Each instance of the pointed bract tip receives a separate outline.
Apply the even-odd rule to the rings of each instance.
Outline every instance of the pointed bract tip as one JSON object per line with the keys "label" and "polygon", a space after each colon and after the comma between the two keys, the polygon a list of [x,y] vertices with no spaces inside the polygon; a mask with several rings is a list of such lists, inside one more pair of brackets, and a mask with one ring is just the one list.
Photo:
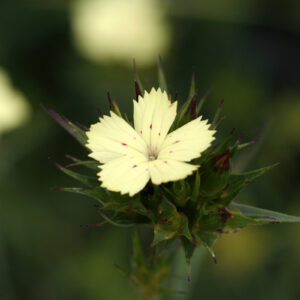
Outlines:
{"label": "pointed bract tip", "polygon": [[212,256],[212,258],[215,264],[217,264],[217,259],[214,253]]}
{"label": "pointed bract tip", "polygon": [[137,97],[142,96],[140,88],[138,82],[136,80],[134,81],[135,85],[136,99],[137,101],[138,99],[139,98]]}
{"label": "pointed bract tip", "polygon": [[135,58],[133,58],[133,69],[136,74],[137,72],[137,67]]}
{"label": "pointed bract tip", "polygon": [[67,154],[66,153],[65,157],[73,161],[74,162],[78,162],[79,160],[71,155]]}
{"label": "pointed bract tip", "polygon": [[103,114],[101,110],[102,109],[98,109],[98,114],[100,118],[103,118],[104,115]]}
{"label": "pointed bract tip", "polygon": [[213,88],[209,87],[203,96],[202,99],[206,99],[210,93],[212,89]]}
{"label": "pointed bract tip", "polygon": [[190,106],[190,114],[192,119],[196,119],[197,117],[197,105],[198,95],[198,91],[196,90],[194,95],[191,101]]}
{"label": "pointed bract tip", "polygon": [[63,168],[62,167],[59,163],[55,162],[51,157],[48,157],[48,159],[53,165],[59,169]]}
{"label": "pointed bract tip", "polygon": [[75,124],[76,126],[77,124],[77,128],[78,127],[83,131],[89,131],[89,128],[86,126],[76,121]]}
{"label": "pointed bract tip", "polygon": [[214,156],[212,160],[213,160],[213,165],[216,170],[216,171],[220,171],[224,172],[228,171],[231,167],[231,164],[230,151],[228,150],[220,154]]}
{"label": "pointed bract tip", "polygon": [[174,101],[177,101],[178,99],[178,92],[176,92],[174,97]]}
{"label": "pointed bract tip", "polygon": [[235,128],[232,128],[232,129],[229,134],[230,136],[234,136],[233,135],[235,131]]}
{"label": "pointed bract tip", "polygon": [[268,168],[271,169],[272,169],[280,165],[280,162],[276,162],[278,163],[275,163]]}
{"label": "pointed bract tip", "polygon": [[46,111],[50,110],[50,108],[46,105],[42,103],[40,103],[40,106]]}
{"label": "pointed bract tip", "polygon": [[64,188],[60,187],[51,187],[50,190],[57,191],[63,191]]}
{"label": "pointed bract tip", "polygon": [[223,107],[222,106],[224,105],[224,100],[223,98],[218,106],[219,109]]}
{"label": "pointed bract tip", "polygon": [[158,57],[158,66],[161,70],[163,68],[162,64],[162,60],[160,54]]}
{"label": "pointed bract tip", "polygon": [[107,96],[109,103],[111,111],[113,108],[112,99],[111,98],[110,93],[111,92],[107,91]]}
{"label": "pointed bract tip", "polygon": [[222,116],[216,124],[214,128],[215,129],[219,127],[224,120],[225,118],[225,116],[223,116],[223,118]]}
{"label": "pointed bract tip", "polygon": [[130,124],[130,121],[127,114],[125,113],[124,112],[124,117],[126,121],[126,122]]}

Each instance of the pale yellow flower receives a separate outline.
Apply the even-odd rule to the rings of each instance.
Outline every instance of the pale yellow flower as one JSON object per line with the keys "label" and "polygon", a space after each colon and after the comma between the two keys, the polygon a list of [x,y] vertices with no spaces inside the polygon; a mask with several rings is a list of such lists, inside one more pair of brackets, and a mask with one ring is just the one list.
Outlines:
{"label": "pale yellow flower", "polygon": [[111,62],[123,63],[131,67],[133,58],[138,62],[139,66],[147,66],[155,63],[158,55],[163,55],[166,53],[170,40],[169,28],[164,17],[162,3],[157,0],[77,0],[72,2],[71,11],[71,24],[75,44],[82,55],[91,60],[102,63]]}
{"label": "pale yellow flower", "polygon": [[177,101],[172,103],[169,99],[167,93],[153,88],[150,93],[145,92],[143,97],[139,96],[138,101],[134,100],[134,129],[124,120],[111,111],[109,116],[105,116],[97,123],[93,125],[87,133],[88,139],[87,147],[92,151],[90,156],[101,163],[98,175],[103,187],[109,190],[132,196],[142,190],[150,179],[156,185],[172,181],[180,180],[192,174],[199,166],[187,162],[200,156],[202,152],[208,148],[214,139],[215,130],[209,130],[210,125],[199,117],[170,133],[168,132],[176,117]]}
{"label": "pale yellow flower", "polygon": [[25,98],[23,94],[14,88],[11,83],[10,79],[6,72],[0,68],[0,133],[14,129],[17,127],[22,125],[28,118],[30,114],[30,109],[28,103]]}

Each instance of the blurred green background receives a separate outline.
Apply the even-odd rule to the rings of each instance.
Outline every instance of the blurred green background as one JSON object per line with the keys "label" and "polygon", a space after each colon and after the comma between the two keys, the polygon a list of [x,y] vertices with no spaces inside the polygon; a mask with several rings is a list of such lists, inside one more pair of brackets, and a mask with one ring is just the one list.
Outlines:
{"label": "blurred green background", "polygon": [[[299,166],[300,132],[300,2],[296,0],[277,1],[265,0],[160,1],[146,0],[54,0],[34,1],[0,0],[0,67],[6,78],[0,82],[0,98],[0,115],[10,116],[11,126],[0,125],[0,300],[136,299],[134,289],[123,275],[114,267],[114,262],[127,268],[131,250],[131,230],[107,226],[91,229],[80,228],[80,224],[95,223],[100,221],[92,202],[83,197],[52,191],[52,186],[73,186],[73,181],[62,174],[48,161],[48,157],[64,164],[68,163],[67,153],[84,159],[86,152],[40,108],[40,103],[44,103],[73,120],[88,125],[96,121],[99,107],[104,112],[108,111],[106,96],[107,89],[125,112],[131,114],[134,94],[132,65],[132,57],[136,58],[140,74],[148,86],[157,85],[155,64],[158,53],[162,55],[171,94],[178,93],[181,102],[187,97],[192,70],[196,75],[196,83],[201,95],[211,86],[212,91],[203,110],[204,117],[211,118],[220,100],[225,99],[224,114],[226,118],[218,133],[219,137],[225,137],[234,126],[237,130],[236,137],[242,136],[244,142],[258,137],[256,146],[239,156],[234,166],[238,170],[248,170],[280,161],[281,165],[249,186],[237,198],[241,202],[300,216]],[[233,235],[223,237],[216,245],[217,265],[206,255],[200,264],[195,262],[188,296],[177,299],[278,299],[293,300],[300,299],[300,225],[292,224],[249,228]],[[21,105],[10,110],[10,103],[15,102]],[[16,117],[18,109],[27,116]],[[24,122],[14,123],[16,118]],[[178,288],[184,284],[179,281]]]}

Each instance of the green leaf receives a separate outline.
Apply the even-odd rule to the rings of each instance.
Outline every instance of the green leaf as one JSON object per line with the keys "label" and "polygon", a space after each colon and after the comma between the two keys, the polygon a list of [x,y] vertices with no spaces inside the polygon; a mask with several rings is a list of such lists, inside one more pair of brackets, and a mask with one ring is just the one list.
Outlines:
{"label": "green leaf", "polygon": [[158,221],[156,225],[155,223],[154,230],[154,238],[152,243],[152,247],[153,246],[164,240],[168,240],[173,238],[176,236],[184,236],[188,239],[192,239],[192,237],[189,230],[188,221],[187,217],[183,213],[179,213],[176,208],[175,205],[166,199],[163,199],[159,207],[159,212]]}
{"label": "green leaf", "polygon": [[99,170],[99,163],[94,160],[85,160],[87,161],[80,160],[72,156],[68,155],[65,156],[73,161],[73,162],[67,165],[67,168],[81,166],[85,167],[89,169],[95,170]]}
{"label": "green leaf", "polygon": [[220,236],[220,234],[219,233],[209,232],[199,232],[198,235],[199,238],[205,248],[207,249],[210,254],[212,258],[215,263],[217,262],[215,254],[212,248],[215,242]]}
{"label": "green leaf", "polygon": [[208,89],[202,97],[199,102],[199,103],[197,107],[197,114],[199,114],[203,105],[205,102],[210,92],[210,89]]}
{"label": "green leaf", "polygon": [[224,206],[220,206],[214,208],[206,213],[207,214],[201,216],[198,221],[198,232],[203,233],[203,232],[208,233],[232,233],[246,226],[251,225],[257,225],[257,221],[247,216],[243,215],[237,211],[233,211]]}
{"label": "green leaf", "polygon": [[84,146],[86,145],[87,141],[87,136],[84,130],[67,119],[67,118],[51,109],[44,105],[42,105],[42,106],[49,115],[57,122],[68,132],[81,144]]}
{"label": "green leaf", "polygon": [[[144,94],[144,90],[142,82],[138,73],[135,59],[134,58],[133,62],[134,76],[135,74],[134,79],[137,83],[140,91],[142,95]],[[136,100],[138,100],[137,98]]]}
{"label": "green leaf", "polygon": [[217,110],[212,121],[212,129],[214,129],[217,122],[219,118],[220,114],[221,113],[224,102],[224,100],[222,100],[219,105],[218,104]]}
{"label": "green leaf", "polygon": [[96,200],[103,205],[108,201],[109,195],[105,192],[107,191],[99,187],[97,188],[89,189],[74,187],[64,187],[62,188],[55,188],[60,191],[61,191],[74,193],[87,196]]}
{"label": "green leaf", "polygon": [[249,225],[257,225],[258,223],[257,221],[251,218],[237,212],[230,211],[231,215],[227,220],[226,223],[226,225],[223,231],[225,232],[229,232],[230,233],[245,227]]}
{"label": "green leaf", "polygon": [[232,207],[239,210],[242,214],[260,223],[283,223],[300,222],[300,217],[296,216],[293,216],[269,210],[251,206],[237,203],[232,203],[231,206]]}
{"label": "green leaf", "polygon": [[[109,217],[105,214],[99,209],[98,208],[98,212],[107,223],[109,223],[114,226],[121,227],[130,227],[134,225],[135,225],[135,223],[127,220],[128,219],[120,219],[118,218],[118,214],[116,214],[111,217]],[[120,221],[122,222],[117,222]]]}
{"label": "green leaf", "polygon": [[189,94],[189,99],[192,99],[194,96],[196,91],[195,88],[195,75],[193,72],[192,77],[191,84]]}
{"label": "green leaf", "polygon": [[196,245],[193,243],[188,239],[184,237],[182,237],[181,240],[181,244],[182,244],[185,255],[185,259],[187,271],[188,280],[190,281],[191,275],[191,259],[193,255],[196,248]]}
{"label": "green leaf", "polygon": [[168,91],[167,86],[166,79],[163,69],[161,58],[159,55],[158,60],[158,76],[159,86],[162,90],[163,91],[169,92]]}
{"label": "green leaf", "polygon": [[245,186],[256,178],[262,175],[274,167],[278,165],[279,164],[276,164],[269,166],[255,170],[249,172],[238,174],[234,174],[230,175],[228,182],[228,187],[223,193],[217,201],[225,205],[229,205],[230,203]]}
{"label": "green leaf", "polygon": [[232,129],[230,133],[229,134],[229,135],[224,141],[214,152],[215,154],[219,154],[224,152],[228,150],[229,149],[229,145],[232,139],[234,131],[234,129]]}
{"label": "green leaf", "polygon": [[60,170],[67,175],[73,178],[87,186],[91,187],[99,185],[97,178],[91,176],[87,176],[70,170],[66,168],[55,162],[52,163]]}

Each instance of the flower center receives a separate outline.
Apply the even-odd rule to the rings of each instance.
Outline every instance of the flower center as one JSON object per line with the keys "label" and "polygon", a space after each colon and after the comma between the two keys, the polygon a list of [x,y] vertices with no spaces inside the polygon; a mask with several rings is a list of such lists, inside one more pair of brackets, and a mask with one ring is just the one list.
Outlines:
{"label": "flower center", "polygon": [[150,148],[148,145],[147,149],[148,147],[147,151],[148,149],[147,153],[149,162],[150,161],[153,161],[157,159],[158,155],[158,151],[159,152],[156,146],[154,149],[150,146]]}
{"label": "flower center", "polygon": [[157,156],[153,155],[149,155],[148,157],[150,161],[156,160],[157,158]]}

